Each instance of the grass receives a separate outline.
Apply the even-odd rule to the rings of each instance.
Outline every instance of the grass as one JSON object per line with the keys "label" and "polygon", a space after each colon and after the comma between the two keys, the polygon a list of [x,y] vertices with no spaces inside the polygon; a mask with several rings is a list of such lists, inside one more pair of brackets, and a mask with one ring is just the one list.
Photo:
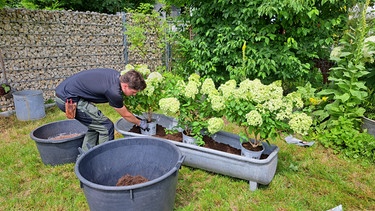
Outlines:
{"label": "grass", "polygon": [[[260,185],[258,190],[251,192],[247,181],[229,177],[183,166],[179,172],[175,204],[175,210],[187,211],[194,210],[310,210],[327,210],[342,204],[344,210],[375,210],[375,185],[374,180],[375,164],[345,159],[337,155],[333,154],[332,150],[326,149],[317,143],[308,148],[288,144],[282,140],[278,140],[275,144],[280,147],[278,165],[275,177],[268,186]],[[74,172],[74,164],[68,164],[56,166],[46,166],[42,162],[34,142],[28,135],[32,130],[44,124],[65,119],[64,114],[55,107],[46,109],[46,118],[33,121],[18,121],[15,115],[0,118],[0,130],[1,134],[0,143],[0,210],[89,210],[88,206],[79,181]],[[107,105],[100,105],[101,111],[114,121],[119,120],[119,115]],[[236,131],[235,127],[228,127],[227,130]],[[120,134],[116,133],[115,138],[123,138]]]}

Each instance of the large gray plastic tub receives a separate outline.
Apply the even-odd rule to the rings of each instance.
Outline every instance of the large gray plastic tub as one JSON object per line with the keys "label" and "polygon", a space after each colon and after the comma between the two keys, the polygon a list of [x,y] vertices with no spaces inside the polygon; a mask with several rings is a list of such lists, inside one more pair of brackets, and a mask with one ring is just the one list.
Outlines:
{"label": "large gray plastic tub", "polygon": [[[174,145],[167,141],[150,137],[131,137],[110,141],[92,148],[80,156],[76,163],[75,172],[81,183],[81,185],[91,211],[98,210],[98,211],[135,210],[156,210],[161,211],[168,210],[173,210],[174,206],[176,188],[178,176],[178,171],[183,161],[184,157],[178,148]],[[126,174],[134,176],[141,175],[149,180],[148,182],[127,186],[116,186],[117,180]]]}
{"label": "large gray plastic tub", "polygon": [[[87,127],[82,124],[76,120],[63,120],[49,123],[41,126],[33,130],[30,134],[31,139],[35,141],[38,150],[41,157],[43,163],[47,165],[56,165],[70,163],[75,163],[76,159],[79,154],[78,148],[82,146],[83,141],[84,137],[87,132]],[[77,136],[64,138],[57,140],[51,139],[60,135],[68,135],[73,134]]]}
{"label": "large gray plastic tub", "polygon": [[[201,169],[208,171],[242,179],[249,181],[250,190],[254,191],[258,188],[258,183],[264,185],[268,185],[272,180],[275,174],[277,166],[279,149],[277,146],[265,144],[266,148],[263,154],[269,154],[268,158],[260,160],[244,157],[245,156],[236,155],[189,144],[168,140],[169,141],[177,146],[186,157],[183,163],[183,165]],[[216,134],[212,137],[215,141],[227,144],[235,148],[240,149],[240,140],[238,135],[222,131]],[[132,123],[128,122],[124,119],[119,119],[115,124],[115,129],[126,137],[145,136],[141,134],[129,132],[133,125]],[[177,121],[173,118],[160,114],[154,114],[153,118],[156,118],[158,124],[166,128],[171,129],[177,125]]]}

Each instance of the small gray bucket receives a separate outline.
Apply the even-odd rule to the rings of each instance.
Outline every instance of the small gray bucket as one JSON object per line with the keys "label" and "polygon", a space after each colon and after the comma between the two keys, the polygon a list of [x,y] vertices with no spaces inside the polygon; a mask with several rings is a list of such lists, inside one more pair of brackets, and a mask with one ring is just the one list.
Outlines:
{"label": "small gray bucket", "polygon": [[[173,144],[161,139],[145,137],[133,137],[110,141],[94,147],[81,155],[76,162],[75,172],[80,181],[89,206],[91,211],[96,211],[109,210],[113,211],[120,210],[149,210],[168,211],[173,210],[179,169],[184,159],[179,149]],[[132,176],[140,175],[148,179],[148,182],[126,186],[116,186],[117,180],[125,174],[134,175]]]}
{"label": "small gray bucket", "polygon": [[14,104],[16,112],[17,119],[24,121],[33,120],[37,120],[42,118],[45,117],[45,108],[44,103],[43,92],[39,90],[24,90],[22,91],[17,91],[13,93]]}

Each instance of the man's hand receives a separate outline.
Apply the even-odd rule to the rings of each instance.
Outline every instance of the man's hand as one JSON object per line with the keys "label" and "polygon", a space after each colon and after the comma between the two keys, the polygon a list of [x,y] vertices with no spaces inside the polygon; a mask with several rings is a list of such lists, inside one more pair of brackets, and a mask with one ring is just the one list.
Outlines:
{"label": "man's hand", "polygon": [[147,130],[148,131],[149,130],[147,120],[143,119],[140,121],[140,125],[139,125],[142,130]]}

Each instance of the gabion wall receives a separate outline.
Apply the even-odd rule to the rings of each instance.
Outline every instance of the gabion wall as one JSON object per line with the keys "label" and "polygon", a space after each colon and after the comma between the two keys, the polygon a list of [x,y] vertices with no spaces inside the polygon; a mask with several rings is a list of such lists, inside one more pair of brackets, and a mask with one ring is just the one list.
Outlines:
{"label": "gabion wall", "polygon": [[[150,64],[150,61],[145,61],[141,58],[137,57],[137,52],[128,52],[126,45],[129,45],[124,36],[124,22],[128,16],[124,14],[111,15],[89,12],[53,11],[33,11],[22,9],[0,9],[0,46],[4,61],[7,81],[11,86],[14,91],[27,90],[43,90],[44,100],[54,99],[54,90],[57,85],[68,76],[83,70],[102,67],[115,69],[119,71],[123,69],[126,63],[143,63],[147,64],[151,67],[161,64],[161,60],[157,59],[154,63]],[[0,112],[14,110],[14,106],[13,99],[0,98]],[[1,83],[5,82],[3,70],[0,66],[1,74]],[[161,56],[153,56],[156,58],[161,58]]]}

